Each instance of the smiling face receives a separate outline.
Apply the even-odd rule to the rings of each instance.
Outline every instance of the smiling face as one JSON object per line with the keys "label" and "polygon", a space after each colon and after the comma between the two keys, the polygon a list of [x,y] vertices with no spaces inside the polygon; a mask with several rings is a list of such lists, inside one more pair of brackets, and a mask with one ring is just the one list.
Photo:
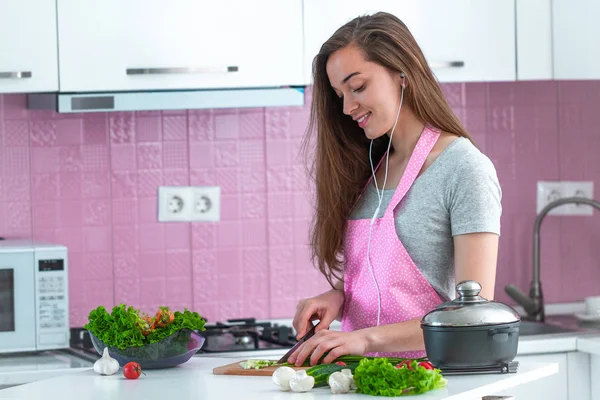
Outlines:
{"label": "smiling face", "polygon": [[401,78],[399,73],[393,72],[378,64],[365,60],[363,53],[356,45],[350,45],[333,52],[327,62],[326,69],[330,84],[337,95],[343,102],[343,113],[349,116],[362,128],[369,139],[375,139],[392,130],[397,115],[401,92]]}

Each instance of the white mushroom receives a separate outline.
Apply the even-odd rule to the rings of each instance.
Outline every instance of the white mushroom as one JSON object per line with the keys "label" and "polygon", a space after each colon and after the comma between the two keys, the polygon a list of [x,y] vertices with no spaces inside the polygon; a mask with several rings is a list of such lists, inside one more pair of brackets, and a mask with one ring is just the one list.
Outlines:
{"label": "white mushroom", "polygon": [[282,366],[275,370],[272,376],[272,381],[283,391],[290,391],[290,382],[296,375],[296,371],[292,368],[288,366]]}
{"label": "white mushroom", "polygon": [[350,382],[350,389],[352,390],[356,389],[356,385],[353,376],[352,371],[349,369],[342,369],[341,373],[349,378]]}
{"label": "white mushroom", "polygon": [[[336,394],[345,393],[349,393],[351,384],[350,378],[351,380],[351,375],[345,374],[342,372],[336,371],[338,372],[334,372],[329,376],[328,383],[331,389],[332,393]],[[344,371],[349,371],[348,369]]]}
{"label": "white mushroom", "polygon": [[308,392],[313,388],[314,384],[314,377],[307,375],[306,370],[300,370],[296,372],[296,373],[293,379],[289,382],[291,390],[295,392]]}

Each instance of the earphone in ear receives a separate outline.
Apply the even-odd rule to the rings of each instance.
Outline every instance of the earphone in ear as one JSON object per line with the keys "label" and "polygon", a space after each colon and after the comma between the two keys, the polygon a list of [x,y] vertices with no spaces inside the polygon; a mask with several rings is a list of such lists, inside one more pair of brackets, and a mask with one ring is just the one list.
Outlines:
{"label": "earphone in ear", "polygon": [[393,134],[395,130],[399,117],[403,101],[405,86],[405,74],[401,72],[402,81],[400,103],[394,125],[390,134],[390,138],[386,154],[386,166],[383,186],[380,192],[377,182],[372,159],[372,149],[373,139],[371,142],[369,152],[369,156],[374,182],[378,197],[378,204],[371,220],[369,232],[367,252],[367,263],[374,283],[376,288],[378,305],[377,318],[377,326],[380,326],[381,304],[381,295],[377,280],[370,262],[370,244],[373,226],[381,207],[382,201],[388,174],[389,160],[389,153],[392,141]]}

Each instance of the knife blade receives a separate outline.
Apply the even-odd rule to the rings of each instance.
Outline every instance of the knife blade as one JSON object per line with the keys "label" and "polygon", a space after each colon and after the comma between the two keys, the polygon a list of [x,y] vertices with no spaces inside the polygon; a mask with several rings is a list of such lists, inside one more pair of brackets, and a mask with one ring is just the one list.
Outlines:
{"label": "knife blade", "polygon": [[297,349],[300,346],[314,335],[315,331],[316,325],[313,325],[313,327],[295,344],[283,357],[279,359],[277,363],[280,364],[286,362],[291,354],[293,354]]}

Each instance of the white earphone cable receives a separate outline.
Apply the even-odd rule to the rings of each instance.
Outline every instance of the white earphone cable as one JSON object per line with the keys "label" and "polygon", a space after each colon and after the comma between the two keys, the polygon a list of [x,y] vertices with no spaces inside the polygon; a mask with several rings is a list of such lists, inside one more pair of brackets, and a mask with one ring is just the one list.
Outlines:
{"label": "white earphone cable", "polygon": [[390,138],[386,154],[386,166],[383,186],[380,193],[375,174],[372,157],[372,149],[373,139],[371,142],[369,152],[369,156],[374,182],[378,197],[378,205],[371,220],[368,240],[367,257],[367,263],[374,283],[377,291],[377,302],[378,306],[377,317],[377,326],[380,326],[381,306],[381,295],[378,283],[372,266],[370,262],[370,244],[372,233],[372,227],[379,213],[387,180],[389,163],[389,153],[391,146],[393,134],[397,124],[399,117],[403,101],[404,89],[404,76],[403,79],[400,103],[394,125],[390,134]]}

